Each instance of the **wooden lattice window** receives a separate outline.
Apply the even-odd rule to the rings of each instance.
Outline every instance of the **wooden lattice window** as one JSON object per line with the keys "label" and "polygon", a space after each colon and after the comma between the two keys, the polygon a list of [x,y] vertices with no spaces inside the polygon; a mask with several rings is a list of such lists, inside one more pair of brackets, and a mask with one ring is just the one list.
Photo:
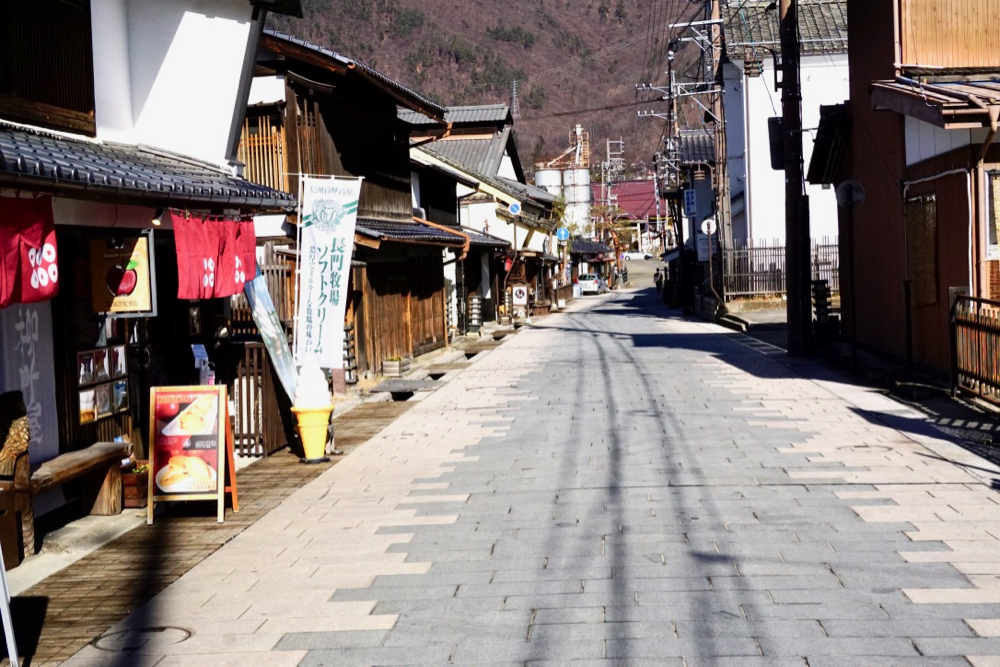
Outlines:
{"label": "wooden lattice window", "polygon": [[906,260],[907,272],[911,287],[911,303],[913,307],[925,306],[936,303],[938,299],[937,278],[937,219],[936,198],[935,194],[930,194],[906,199]]}
{"label": "wooden lattice window", "polygon": [[0,4],[0,114],[11,119],[57,129],[93,134],[95,130],[94,109],[94,82],[90,0],[3,0]]}

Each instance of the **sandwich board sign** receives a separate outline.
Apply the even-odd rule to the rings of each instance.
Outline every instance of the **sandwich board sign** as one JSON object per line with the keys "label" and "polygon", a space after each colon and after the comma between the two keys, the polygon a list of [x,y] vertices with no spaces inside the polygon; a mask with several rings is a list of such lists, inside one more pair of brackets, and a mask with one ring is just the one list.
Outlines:
{"label": "sandwich board sign", "polygon": [[[239,511],[238,495],[234,472],[233,434],[230,423],[225,385],[198,385],[192,386],[151,387],[150,395],[150,434],[147,524],[153,523],[155,501],[216,500],[219,522],[224,522],[225,494],[231,493],[234,513]],[[227,472],[231,483],[225,484]]]}

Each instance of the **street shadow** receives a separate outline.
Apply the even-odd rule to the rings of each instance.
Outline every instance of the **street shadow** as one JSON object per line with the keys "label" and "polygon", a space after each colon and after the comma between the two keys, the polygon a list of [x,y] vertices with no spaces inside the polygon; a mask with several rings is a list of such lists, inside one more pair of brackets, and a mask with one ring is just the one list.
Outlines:
{"label": "street shadow", "polygon": [[[37,652],[41,634],[41,629],[45,621],[49,604],[49,598],[42,596],[11,597],[11,614],[13,621],[15,638],[18,651],[21,657],[21,666],[30,667]],[[0,659],[9,657],[5,640],[0,651]]]}
{"label": "street shadow", "polygon": [[[941,440],[951,443],[971,453],[1000,468],[1000,421],[986,416],[978,416],[971,418],[964,418],[947,416],[915,418],[889,412],[864,410],[853,406],[850,411],[860,416],[870,423],[887,427],[905,434]],[[962,467],[970,467],[993,475],[998,471],[982,468],[977,468],[928,453],[929,457],[947,461]]]}

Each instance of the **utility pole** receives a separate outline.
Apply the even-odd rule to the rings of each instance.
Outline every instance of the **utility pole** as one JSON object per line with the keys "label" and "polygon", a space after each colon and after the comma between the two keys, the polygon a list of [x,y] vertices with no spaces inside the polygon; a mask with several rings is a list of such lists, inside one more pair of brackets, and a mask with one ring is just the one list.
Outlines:
{"label": "utility pole", "polygon": [[[724,101],[725,87],[723,64],[726,60],[726,37],[720,24],[712,24],[711,56],[719,55],[713,59],[713,77],[715,93],[713,103],[716,157],[717,231],[720,249],[732,248],[731,200],[728,167],[728,155],[727,132]],[[721,20],[720,0],[713,0],[711,11],[711,19],[716,22]],[[724,264],[724,253],[720,256],[719,270],[723,276],[729,267]],[[710,259],[716,249],[710,237],[709,244]],[[719,304],[724,307],[724,303]]]}
{"label": "utility pole", "polygon": [[780,0],[780,35],[782,80],[781,80],[784,139],[786,260],[787,328],[788,352],[790,356],[805,356],[810,350],[812,320],[809,284],[811,273],[808,199],[804,192],[800,76],[800,46],[798,37],[797,0]]}

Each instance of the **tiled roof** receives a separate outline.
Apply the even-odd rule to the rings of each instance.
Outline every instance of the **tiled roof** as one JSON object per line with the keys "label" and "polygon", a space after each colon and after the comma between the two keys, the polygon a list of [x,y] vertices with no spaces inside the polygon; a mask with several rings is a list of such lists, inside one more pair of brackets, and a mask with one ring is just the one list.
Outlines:
{"label": "tiled roof", "polygon": [[[634,180],[615,183],[611,185],[611,194],[616,197],[616,205],[629,219],[646,221],[649,216],[656,216],[656,196],[654,180]],[[591,183],[592,201],[598,204],[602,204],[602,183]]]}
{"label": "tiled roof", "polygon": [[613,249],[610,247],[601,243],[578,236],[574,236],[571,241],[571,253],[590,254],[613,254]]}
{"label": "tiled roof", "polygon": [[408,242],[414,242],[461,246],[465,241],[459,236],[416,221],[410,222],[394,222],[364,218],[358,218],[356,222],[356,232],[363,235],[385,241]]}
{"label": "tiled roof", "polygon": [[[727,42],[727,51],[732,59],[743,59],[747,49],[765,47],[773,48],[780,45],[779,23],[780,17],[778,8],[767,9],[777,4],[768,0],[730,0],[729,5],[722,8],[722,15]],[[847,53],[848,36],[847,23],[847,0],[798,0],[798,19],[802,54],[837,53]],[[767,55],[758,51],[757,56]]]}
{"label": "tiled roof", "polygon": [[506,126],[503,130],[494,133],[492,137],[481,139],[444,139],[427,144],[425,148],[429,152],[449,159],[480,174],[490,177],[495,177],[499,171],[511,132],[510,126]]}
{"label": "tiled roof", "polygon": [[145,200],[151,205],[169,204],[177,206],[219,204],[267,209],[293,209],[296,203],[294,196],[233,176],[216,166],[184,156],[146,147],[74,138],[0,121],[0,184],[32,186],[109,195],[125,200]]}
{"label": "tiled roof", "polygon": [[[462,106],[447,107],[444,120],[455,125],[506,124],[511,120],[510,108],[502,103],[492,105]],[[398,117],[411,125],[432,125],[437,122],[417,112],[403,109],[398,112]]]}
{"label": "tiled roof", "polygon": [[494,236],[465,227],[461,227],[457,230],[470,237],[471,245],[498,248],[507,248],[511,246],[509,242]]}
{"label": "tiled roof", "polygon": [[702,130],[683,130],[680,134],[679,149],[680,163],[685,164],[715,162],[715,152],[714,137]]}
{"label": "tiled roof", "polygon": [[325,56],[331,59],[353,71],[358,71],[364,77],[396,94],[403,104],[413,109],[429,113],[438,118],[443,118],[446,112],[445,107],[434,103],[415,91],[408,88],[388,77],[377,70],[357,61],[323,47],[295,37],[269,29],[264,29],[265,35],[273,39],[295,45]]}
{"label": "tiled roof", "polygon": [[514,190],[524,196],[541,203],[550,203],[555,201],[556,196],[544,189],[531,184],[522,183],[508,178],[500,177],[501,181]]}

